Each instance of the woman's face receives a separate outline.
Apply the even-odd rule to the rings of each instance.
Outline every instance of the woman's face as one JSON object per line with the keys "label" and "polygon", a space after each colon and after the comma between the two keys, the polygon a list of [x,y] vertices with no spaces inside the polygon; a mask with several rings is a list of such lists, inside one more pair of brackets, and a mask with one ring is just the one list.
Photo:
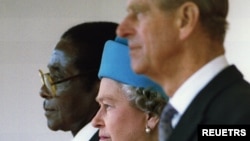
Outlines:
{"label": "woman's face", "polygon": [[132,107],[127,98],[121,89],[121,85],[115,81],[107,78],[102,78],[98,95],[96,99],[99,104],[100,104],[100,108],[95,117],[93,118],[92,123],[94,126],[100,129],[99,132],[100,141],[144,141],[148,140],[148,135],[145,130],[147,123],[147,117],[145,113],[134,107]]}

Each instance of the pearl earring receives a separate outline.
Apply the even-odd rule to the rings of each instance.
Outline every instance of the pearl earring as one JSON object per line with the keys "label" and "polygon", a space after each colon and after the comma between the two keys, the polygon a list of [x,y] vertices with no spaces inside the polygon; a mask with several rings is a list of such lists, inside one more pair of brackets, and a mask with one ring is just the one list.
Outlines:
{"label": "pearl earring", "polygon": [[148,127],[146,127],[145,131],[148,135],[151,131],[152,130]]}

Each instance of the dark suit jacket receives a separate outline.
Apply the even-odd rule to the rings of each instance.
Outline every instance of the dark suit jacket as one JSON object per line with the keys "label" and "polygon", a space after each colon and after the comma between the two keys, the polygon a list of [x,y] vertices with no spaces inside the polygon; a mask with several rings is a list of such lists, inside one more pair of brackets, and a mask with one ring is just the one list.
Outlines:
{"label": "dark suit jacket", "polygon": [[89,141],[99,141],[99,129],[92,137]]}
{"label": "dark suit jacket", "polygon": [[229,66],[216,76],[205,88],[201,90],[197,96],[191,103],[181,118],[179,122],[173,131],[171,136],[170,136],[168,141],[197,141],[198,139],[197,125],[202,124],[250,124],[250,87],[249,83],[244,80],[242,75],[235,66]]}

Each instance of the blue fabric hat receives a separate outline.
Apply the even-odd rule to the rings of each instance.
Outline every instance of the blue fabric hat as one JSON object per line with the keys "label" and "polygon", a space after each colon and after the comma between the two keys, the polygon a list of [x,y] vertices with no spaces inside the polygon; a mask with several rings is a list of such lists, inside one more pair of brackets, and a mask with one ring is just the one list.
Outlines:
{"label": "blue fabric hat", "polygon": [[126,39],[118,37],[117,36],[115,40],[110,40],[105,43],[104,51],[103,49],[102,59],[99,71],[98,76],[100,79],[104,77],[112,79],[125,84],[137,87],[150,88],[158,91],[164,96],[166,96],[162,88],[157,84],[145,76],[143,75],[136,74],[132,69],[130,63],[129,49],[127,45],[128,44]]}

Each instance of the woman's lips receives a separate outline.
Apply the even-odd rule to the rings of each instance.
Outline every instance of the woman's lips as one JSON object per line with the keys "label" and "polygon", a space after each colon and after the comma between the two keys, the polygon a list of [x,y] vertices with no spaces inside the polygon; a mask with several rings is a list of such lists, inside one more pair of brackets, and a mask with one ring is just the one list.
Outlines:
{"label": "woman's lips", "polygon": [[110,137],[106,136],[101,136],[103,135],[99,136],[99,141],[109,141],[110,139]]}

